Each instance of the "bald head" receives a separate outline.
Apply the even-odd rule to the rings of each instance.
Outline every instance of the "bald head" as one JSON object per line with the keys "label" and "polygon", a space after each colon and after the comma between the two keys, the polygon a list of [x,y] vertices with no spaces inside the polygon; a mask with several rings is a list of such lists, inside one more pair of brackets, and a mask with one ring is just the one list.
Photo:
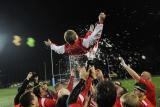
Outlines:
{"label": "bald head", "polygon": [[148,71],[144,71],[143,73],[142,71],[141,77],[147,80],[151,80],[151,75]]}

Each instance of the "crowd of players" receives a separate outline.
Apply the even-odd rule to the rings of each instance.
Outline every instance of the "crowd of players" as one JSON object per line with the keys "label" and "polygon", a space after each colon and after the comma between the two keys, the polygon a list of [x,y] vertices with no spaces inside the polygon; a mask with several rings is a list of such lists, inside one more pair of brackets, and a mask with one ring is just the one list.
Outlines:
{"label": "crowd of players", "polygon": [[[51,89],[48,88],[47,83],[43,82],[39,82],[38,77],[38,75],[36,75],[31,72],[28,74],[21,87],[19,89],[18,87],[18,92],[15,97],[14,100],[14,107],[156,107],[156,101],[155,86],[152,81],[151,79],[151,75],[149,72],[145,71],[140,75],[135,72],[131,67],[127,65],[123,59],[124,58],[119,58],[121,66],[130,74],[135,81],[134,88],[130,93],[119,81],[113,81],[109,80],[109,78],[103,76],[103,72],[99,69],[97,69],[93,66],[92,66],[87,69],[84,67],[78,67],[76,70],[78,70],[80,79],[79,79],[76,84],[74,80],[75,75],[75,69],[70,70],[70,79],[68,80],[68,84],[59,82]],[[29,82],[34,81],[34,85],[31,86]]]}

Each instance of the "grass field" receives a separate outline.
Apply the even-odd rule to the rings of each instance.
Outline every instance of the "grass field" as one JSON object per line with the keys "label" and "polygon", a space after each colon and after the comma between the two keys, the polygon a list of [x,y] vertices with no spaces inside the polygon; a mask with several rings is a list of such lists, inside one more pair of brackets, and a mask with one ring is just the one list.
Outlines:
{"label": "grass field", "polygon": [[[5,89],[0,89],[0,107],[13,107],[13,99],[17,91],[17,88],[7,88]],[[160,77],[153,77],[152,81],[153,81],[156,86],[156,94],[157,100],[160,95]],[[122,81],[122,85],[127,88],[128,88],[129,91],[132,91],[133,87],[133,84],[136,82],[133,80],[120,80]]]}

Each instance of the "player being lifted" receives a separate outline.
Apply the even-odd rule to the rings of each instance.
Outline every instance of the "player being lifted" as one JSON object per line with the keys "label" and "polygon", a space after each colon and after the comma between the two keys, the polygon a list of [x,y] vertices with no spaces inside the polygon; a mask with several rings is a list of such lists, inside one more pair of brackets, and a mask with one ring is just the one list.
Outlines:
{"label": "player being lifted", "polygon": [[92,51],[92,52],[96,52],[96,51],[98,47],[98,42],[101,36],[103,28],[103,26],[106,16],[104,13],[100,13],[98,17],[98,24],[97,22],[95,28],[92,26],[90,26],[90,30],[85,34],[84,38],[82,38],[78,37],[77,33],[73,30],[67,30],[64,34],[64,38],[66,42],[66,44],[59,46],[55,45],[57,44],[52,43],[50,39],[47,40],[49,41],[44,41],[46,45],[51,47],[51,49],[55,51],[55,52],[59,54],[76,55],[82,55]]}

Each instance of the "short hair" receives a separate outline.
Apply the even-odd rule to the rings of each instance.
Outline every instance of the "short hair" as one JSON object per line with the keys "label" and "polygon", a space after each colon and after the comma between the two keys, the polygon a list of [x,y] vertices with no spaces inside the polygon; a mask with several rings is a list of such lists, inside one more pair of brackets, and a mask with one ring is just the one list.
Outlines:
{"label": "short hair", "polygon": [[64,85],[60,82],[56,83],[54,87],[55,89],[56,90],[59,86],[63,85],[62,86]]}
{"label": "short hair", "polygon": [[152,76],[150,72],[146,71],[143,71],[142,74],[144,73],[147,78],[151,80]]}
{"label": "short hair", "polygon": [[132,93],[127,93],[123,95],[122,95],[120,99],[121,103],[123,107],[139,107],[139,102],[140,104],[138,96]]}
{"label": "short hair", "polygon": [[66,103],[68,96],[69,95],[64,95],[60,97],[57,102],[55,107],[67,107]]}
{"label": "short hair", "polygon": [[20,102],[21,106],[26,107],[30,107],[32,104],[32,100],[34,100],[34,97],[32,92],[30,91],[29,91],[25,92],[25,93],[21,95],[19,102]]}
{"label": "short hair", "polygon": [[107,104],[107,107],[112,107],[114,104],[115,103],[117,94],[116,93],[116,89],[114,85],[111,81],[102,81],[100,82],[99,82],[96,88],[97,88],[97,92],[96,95],[97,93],[96,97],[96,101],[98,105],[98,107],[106,107]]}
{"label": "short hair", "polygon": [[76,32],[73,30],[67,30],[64,34],[64,38],[67,43],[72,44],[73,44],[78,37]]}

